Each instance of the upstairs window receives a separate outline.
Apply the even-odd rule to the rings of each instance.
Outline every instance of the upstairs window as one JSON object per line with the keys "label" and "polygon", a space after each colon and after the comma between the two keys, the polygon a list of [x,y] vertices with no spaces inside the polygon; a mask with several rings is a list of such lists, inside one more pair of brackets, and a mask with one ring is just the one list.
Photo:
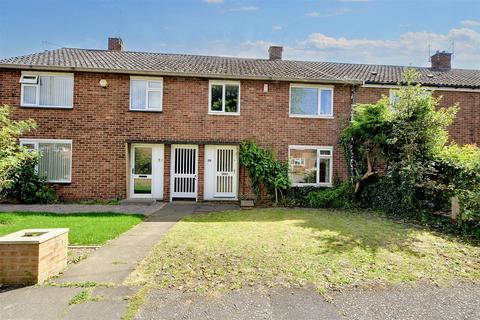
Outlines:
{"label": "upstairs window", "polygon": [[240,108],[239,104],[240,98],[240,83],[231,81],[210,81],[209,86],[209,114],[231,114],[238,115],[240,112]]}
{"label": "upstairs window", "polygon": [[72,140],[58,140],[50,139],[46,140],[40,139],[20,139],[20,144],[30,150],[38,153],[38,158],[37,171],[39,176],[46,178],[47,182],[54,183],[71,183],[72,152]]}
{"label": "upstairs window", "polygon": [[163,95],[163,78],[151,78],[135,77],[131,77],[130,92],[130,110],[141,111],[162,111]]}
{"label": "upstairs window", "polygon": [[320,118],[324,117],[328,118],[333,116],[333,87],[319,86],[312,85],[292,84],[290,88],[290,116],[295,117],[316,117]]}
{"label": "upstairs window", "polygon": [[332,182],[333,151],[332,147],[297,146],[290,146],[289,151],[289,159],[290,169],[289,176],[294,186],[331,186]]}
{"label": "upstairs window", "polygon": [[21,106],[28,107],[42,107],[65,108],[73,108],[73,74],[57,74],[41,73],[37,74],[33,73],[23,73],[20,79],[21,87]]}

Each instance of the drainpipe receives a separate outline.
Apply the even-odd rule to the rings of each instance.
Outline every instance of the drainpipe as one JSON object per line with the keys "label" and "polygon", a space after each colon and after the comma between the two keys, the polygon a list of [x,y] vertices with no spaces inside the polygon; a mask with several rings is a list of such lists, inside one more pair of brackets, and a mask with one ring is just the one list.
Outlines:
{"label": "drainpipe", "polygon": [[[354,160],[354,159],[353,138],[350,142],[350,147],[349,145],[350,151],[350,157],[349,162],[350,168],[350,180],[352,184],[354,181],[354,165],[355,167]],[[354,107],[357,101],[357,85],[352,85],[351,88],[351,108],[350,121],[353,121],[354,115]]]}

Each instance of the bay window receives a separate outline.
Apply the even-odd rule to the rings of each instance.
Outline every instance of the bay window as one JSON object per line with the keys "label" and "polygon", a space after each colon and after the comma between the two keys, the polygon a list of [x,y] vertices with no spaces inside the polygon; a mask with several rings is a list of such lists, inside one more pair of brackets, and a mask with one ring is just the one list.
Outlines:
{"label": "bay window", "polygon": [[316,117],[320,118],[324,117],[329,118],[333,116],[333,87],[313,85],[295,84],[290,85],[290,117]]}
{"label": "bay window", "polygon": [[21,87],[21,106],[28,107],[40,107],[63,108],[73,108],[73,74],[57,73],[39,73],[23,72],[20,79]]}
{"label": "bay window", "polygon": [[47,182],[54,183],[71,183],[72,152],[72,140],[41,139],[20,139],[20,145],[21,145],[30,150],[38,153],[38,157],[37,172],[39,176],[46,178]]}
{"label": "bay window", "polygon": [[290,169],[289,174],[291,180],[294,186],[331,186],[332,182],[333,156],[333,147],[300,146],[289,146],[289,165]]}

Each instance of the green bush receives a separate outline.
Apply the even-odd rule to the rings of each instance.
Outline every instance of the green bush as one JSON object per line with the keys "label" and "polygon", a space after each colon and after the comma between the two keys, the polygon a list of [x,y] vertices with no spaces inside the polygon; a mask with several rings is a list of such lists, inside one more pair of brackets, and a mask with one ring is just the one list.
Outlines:
{"label": "green bush", "polygon": [[20,166],[11,171],[9,178],[11,182],[7,187],[3,189],[1,197],[6,199],[28,204],[39,203],[45,204],[58,202],[58,196],[55,189],[46,182],[44,178],[38,176],[36,172],[36,158],[32,158],[27,160]]}
{"label": "green bush", "polygon": [[349,183],[343,183],[338,186],[330,188],[324,188],[320,190],[309,193],[307,197],[307,202],[309,207],[318,208],[329,208],[346,209],[350,209],[355,207],[355,203],[353,197],[354,191],[354,187]]}

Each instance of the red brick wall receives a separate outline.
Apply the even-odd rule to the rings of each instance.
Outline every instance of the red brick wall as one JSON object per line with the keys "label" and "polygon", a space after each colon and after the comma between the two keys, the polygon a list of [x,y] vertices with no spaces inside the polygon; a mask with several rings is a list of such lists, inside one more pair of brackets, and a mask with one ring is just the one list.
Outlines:
{"label": "red brick wall", "polygon": [[[336,85],[334,91],[334,119],[289,118],[289,82],[270,82],[268,94],[263,92],[264,81],[241,80],[240,116],[208,115],[208,79],[177,77],[164,77],[163,113],[129,111],[129,92],[130,80],[129,75],[75,72],[74,85],[74,108],[70,110],[31,108],[15,108],[14,117],[18,119],[34,118],[38,124],[38,130],[27,137],[73,139],[73,156],[72,183],[58,186],[59,193],[65,199],[71,200],[99,198],[126,198],[127,184],[125,145],[127,141],[138,140],[155,142],[162,141],[218,141],[239,142],[245,139],[254,139],[263,146],[273,148],[282,160],[286,160],[288,155],[288,144],[334,146],[333,176],[346,179],[347,171],[338,138],[341,130],[349,122],[351,90],[350,86]],[[0,73],[0,104],[7,104],[18,107],[20,102],[20,71],[2,69]],[[165,144],[164,198],[169,200],[170,147]],[[374,89],[359,89],[358,101],[375,101],[384,90]],[[199,146],[199,200],[203,192],[203,146]],[[478,140],[478,117],[469,111],[460,118],[473,124]],[[455,92],[451,99],[460,98],[466,103],[475,97],[478,101],[478,94],[464,95]],[[472,134],[461,131],[459,126],[454,136],[469,138]],[[99,79],[108,79],[108,88],[102,88],[98,85]],[[249,188],[242,187],[246,180],[241,178],[239,190],[250,194]]]}
{"label": "red brick wall", "polygon": [[[459,144],[475,144],[480,145],[480,92],[452,91],[447,91],[439,90],[434,92],[434,96],[441,97],[440,106],[443,107],[449,107],[458,104],[459,108],[460,108],[452,125],[450,126],[449,131],[451,140]],[[357,103],[374,103],[380,99],[382,95],[389,96],[389,89],[377,88],[364,88],[359,89],[357,93]]]}

